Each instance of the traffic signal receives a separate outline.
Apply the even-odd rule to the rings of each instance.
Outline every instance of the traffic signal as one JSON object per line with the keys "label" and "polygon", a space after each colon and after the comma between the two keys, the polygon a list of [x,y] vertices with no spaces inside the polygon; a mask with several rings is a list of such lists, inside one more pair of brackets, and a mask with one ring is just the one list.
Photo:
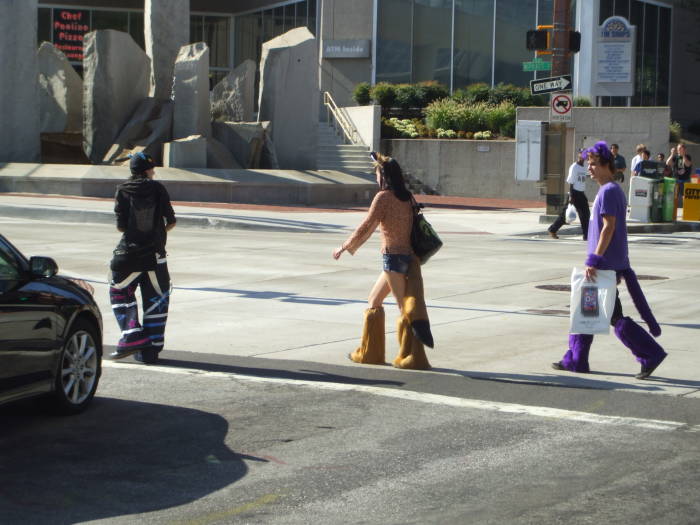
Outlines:
{"label": "traffic signal", "polygon": [[532,50],[543,51],[548,49],[548,31],[544,30],[527,30],[526,47],[528,50]]}

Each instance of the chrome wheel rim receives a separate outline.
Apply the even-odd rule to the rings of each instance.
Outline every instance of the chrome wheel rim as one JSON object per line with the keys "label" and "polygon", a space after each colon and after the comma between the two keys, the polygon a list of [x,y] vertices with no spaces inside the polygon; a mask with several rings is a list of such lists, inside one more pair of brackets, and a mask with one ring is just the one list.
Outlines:
{"label": "chrome wheel rim", "polygon": [[72,404],[80,404],[86,400],[91,393],[97,378],[98,356],[97,347],[91,335],[83,330],[77,330],[67,342],[63,353],[61,369],[61,382],[66,400]]}

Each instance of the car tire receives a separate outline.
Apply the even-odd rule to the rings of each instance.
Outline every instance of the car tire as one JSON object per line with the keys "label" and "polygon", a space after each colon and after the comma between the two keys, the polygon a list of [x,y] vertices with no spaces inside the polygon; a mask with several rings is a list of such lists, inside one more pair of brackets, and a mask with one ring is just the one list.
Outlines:
{"label": "car tire", "polygon": [[68,415],[79,413],[86,409],[95,394],[101,374],[102,345],[98,329],[85,319],[77,319],[71,327],[60,354],[51,401],[52,408],[56,413]]}

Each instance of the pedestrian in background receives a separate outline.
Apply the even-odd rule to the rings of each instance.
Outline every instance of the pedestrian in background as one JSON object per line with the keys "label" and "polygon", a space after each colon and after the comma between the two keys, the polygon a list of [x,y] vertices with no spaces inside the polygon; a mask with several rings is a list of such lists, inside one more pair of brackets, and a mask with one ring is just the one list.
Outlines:
{"label": "pedestrian in background", "polygon": [[648,148],[643,144],[638,144],[635,149],[636,155],[631,159],[630,165],[631,173],[634,173],[638,163],[642,161],[642,156],[643,152]]}
{"label": "pedestrian in background", "polygon": [[642,163],[649,160],[650,158],[650,154],[649,150],[643,150],[641,154],[641,159],[640,161],[636,163],[635,167],[633,170],[632,176],[639,176],[641,172],[642,167]]}
{"label": "pedestrian in background", "polygon": [[672,148],[669,156],[666,162],[672,171],[672,177],[676,179],[677,183],[678,199],[678,206],[683,207],[683,198],[684,184],[690,181],[690,176],[692,172],[692,158],[687,152],[686,145],[680,142],[677,146]]}
{"label": "pedestrian in background", "polygon": [[619,145],[614,143],[610,147],[610,151],[612,152],[614,160],[615,174],[615,180],[618,182],[623,183],[625,179],[625,170],[627,166],[625,158],[619,153]]}
{"label": "pedestrian in background", "polygon": [[656,155],[656,162],[663,166],[663,176],[666,177],[671,177],[672,175],[672,170],[666,163],[666,161],[664,153],[660,152]]}
{"label": "pedestrian in background", "polygon": [[569,195],[565,206],[560,214],[548,229],[549,233],[552,238],[558,239],[557,231],[566,223],[566,215],[568,204],[573,204],[577,210],[582,230],[583,240],[587,239],[588,228],[590,213],[588,202],[585,192],[586,181],[588,178],[588,173],[584,163],[583,153],[584,149],[579,149],[577,155],[577,159],[569,168],[567,182],[570,186]]}
{"label": "pedestrian in background", "polygon": [[[599,142],[587,150],[589,174],[600,186],[594,202],[588,238],[588,255],[585,262],[586,270],[586,280],[595,282],[597,270],[615,270],[619,279],[624,278],[629,292],[641,316],[647,324],[652,335],[657,338],[662,332],[646,300],[629,261],[626,222],[627,205],[624,193],[620,186],[614,182],[614,168],[613,157],[605,142]],[[629,317],[624,316],[618,292],[611,321],[618,338],[633,354],[641,365],[641,370],[635,377],[639,379],[647,379],[667,356],[664,350],[647,331]],[[554,369],[585,373],[591,372],[588,360],[593,334],[569,334],[569,350],[560,361],[551,364]]]}
{"label": "pedestrian in background", "polygon": [[364,313],[364,322],[360,346],[348,356],[354,362],[368,364],[385,364],[385,316],[383,302],[390,292],[394,295],[400,312],[397,327],[400,350],[393,363],[398,368],[430,369],[423,345],[433,346],[423,295],[423,288],[420,264],[411,247],[411,234],[415,202],[410,191],[406,187],[400,166],[395,159],[376,153],[371,153],[375,163],[376,180],[380,190],[375,196],[365,219],[342,245],[333,252],[333,258],[338,260],[344,251],[354,254],[379,226],[382,237],[382,252],[383,268],[370,292],[367,308]]}
{"label": "pedestrian in background", "polygon": [[[132,156],[130,163],[131,178],[117,187],[115,198],[115,211],[118,231],[123,233],[111,260],[110,302],[121,331],[121,337],[111,358],[118,359],[134,354],[136,359],[145,363],[155,363],[164,344],[164,333],[168,314],[171,285],[165,251],[167,233],[177,224],[174,213],[166,188],[160,183],[153,180],[155,164],[150,156],[140,152]],[[143,312],[143,323],[139,322],[138,307],[135,292],[140,287]]]}

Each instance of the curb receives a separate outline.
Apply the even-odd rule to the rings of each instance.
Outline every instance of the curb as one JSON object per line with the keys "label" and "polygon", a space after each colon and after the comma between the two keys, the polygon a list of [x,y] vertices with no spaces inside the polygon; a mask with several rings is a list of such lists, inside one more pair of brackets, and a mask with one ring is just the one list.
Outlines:
{"label": "curb", "polygon": [[[115,217],[113,212],[107,212],[96,210],[82,210],[28,206],[17,206],[0,204],[0,217],[4,217],[35,220],[47,220],[63,222],[86,223],[115,224]],[[230,230],[259,231],[285,233],[318,233],[319,229],[296,227],[292,226],[288,227],[266,225],[221,217],[194,217],[178,214],[177,219],[178,226]]]}

